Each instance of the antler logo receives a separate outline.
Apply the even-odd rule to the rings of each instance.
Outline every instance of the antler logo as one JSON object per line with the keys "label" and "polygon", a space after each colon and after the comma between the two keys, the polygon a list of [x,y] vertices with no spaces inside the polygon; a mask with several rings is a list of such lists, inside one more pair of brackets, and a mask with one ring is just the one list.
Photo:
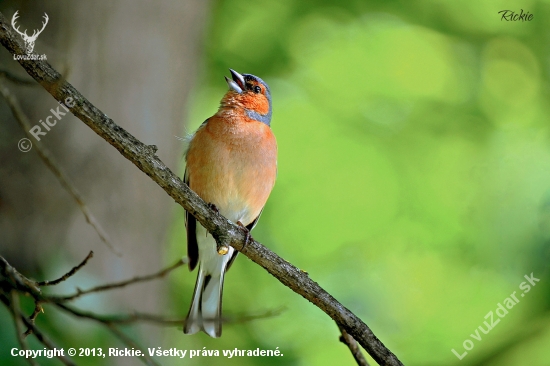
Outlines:
{"label": "antler logo", "polygon": [[49,19],[46,13],[44,15],[45,22],[43,22],[42,30],[34,30],[32,35],[30,36],[27,35],[27,29],[23,32],[19,31],[18,27],[16,27],[16,20],[18,17],[18,11],[12,16],[12,26],[16,32],[20,34],[25,42],[26,52],[29,56],[32,53],[34,48],[36,39],[42,32],[45,28],[47,24]]}

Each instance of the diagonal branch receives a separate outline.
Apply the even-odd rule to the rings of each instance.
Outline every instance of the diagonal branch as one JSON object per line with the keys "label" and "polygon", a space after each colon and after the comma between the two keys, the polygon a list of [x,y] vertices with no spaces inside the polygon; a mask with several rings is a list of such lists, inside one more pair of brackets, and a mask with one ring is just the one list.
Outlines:
{"label": "diagonal branch", "polygon": [[[25,324],[32,332],[41,343],[51,350],[57,350],[62,349],[59,347],[50,340],[37,328],[35,324],[31,323],[24,315],[25,314],[20,313],[21,318]],[[76,364],[72,362],[69,358],[63,355],[56,355],[57,358],[64,364],[68,366],[75,366]]]}
{"label": "diagonal branch", "polygon": [[[59,102],[64,102],[71,97],[74,104],[70,109],[71,112],[146,174],[180,205],[197,219],[214,237],[219,245],[230,245],[261,266],[286,286],[302,296],[326,313],[340,326],[362,345],[365,350],[381,365],[403,365],[398,359],[374,334],[364,322],[298,268],[283,259],[257,241],[250,239],[245,249],[243,247],[246,237],[246,231],[213,210],[201,199],[155,155],[156,146],[147,146],[118,125],[104,113],[91,103],[46,62],[18,59],[21,66]],[[0,42],[12,55],[24,54],[24,50],[4,16],[0,12]]]}
{"label": "diagonal branch", "polygon": [[[35,301],[35,308],[33,311],[33,312],[29,318],[29,321],[33,324],[35,324],[35,321],[37,317],[40,312],[44,312],[43,307],[42,309],[41,302],[39,301]],[[30,328],[28,328],[25,332],[23,336],[26,337],[31,334],[32,334],[32,329]]]}
{"label": "diagonal branch", "polygon": [[[18,311],[18,313],[13,315],[14,317],[18,317],[31,331],[41,343],[49,349],[52,350],[57,349],[57,350],[61,349],[48,338],[37,328],[35,324],[29,321],[21,311]],[[56,353],[56,357],[65,365],[70,366],[76,366],[68,357]],[[11,303],[11,300],[6,297],[1,291],[0,294],[0,302],[4,303],[4,305],[10,309],[14,309],[14,307]]]}
{"label": "diagonal branch", "polygon": [[70,277],[74,275],[77,271],[87,264],[88,260],[92,258],[93,256],[93,251],[90,251],[86,258],[78,265],[74,267],[68,272],[61,277],[55,280],[51,281],[46,281],[38,282],[37,285],[41,287],[44,286],[49,286],[56,285],[66,280]]}
{"label": "diagonal branch", "polygon": [[[25,338],[27,333],[23,333],[21,318],[20,319],[19,315],[21,311],[19,300],[19,295],[16,291],[12,290],[10,293],[9,301],[11,302],[11,310],[15,325],[16,332],[18,341],[22,350],[29,350],[28,345]],[[37,364],[33,358],[27,358],[27,362],[32,366],[36,366]]]}
{"label": "diagonal branch", "polygon": [[339,325],[339,329],[341,333],[339,340],[347,346],[352,354],[358,365],[359,366],[369,366],[367,361],[361,352],[360,348],[354,338],[350,335]]}

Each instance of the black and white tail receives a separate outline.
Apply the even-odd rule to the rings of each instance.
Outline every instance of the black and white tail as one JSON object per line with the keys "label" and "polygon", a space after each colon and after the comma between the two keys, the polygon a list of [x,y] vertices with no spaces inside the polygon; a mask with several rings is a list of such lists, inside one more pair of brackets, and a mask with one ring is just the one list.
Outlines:
{"label": "black and white tail", "polygon": [[199,223],[196,227],[196,239],[199,269],[191,306],[184,325],[184,334],[193,334],[199,331],[203,331],[212,337],[217,338],[221,336],[222,326],[222,316],[221,318],[223,285],[225,273],[233,258],[234,252],[234,248],[230,247],[228,253],[224,255],[218,254],[215,240],[211,235],[207,234],[205,229]]}

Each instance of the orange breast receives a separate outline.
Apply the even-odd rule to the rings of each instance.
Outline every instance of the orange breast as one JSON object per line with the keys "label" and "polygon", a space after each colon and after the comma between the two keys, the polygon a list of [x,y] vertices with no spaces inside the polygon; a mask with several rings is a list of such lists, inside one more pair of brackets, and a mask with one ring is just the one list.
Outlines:
{"label": "orange breast", "polygon": [[189,176],[190,186],[203,200],[216,205],[222,215],[235,222],[240,221],[245,225],[251,223],[260,213],[267,200],[275,182],[277,168],[276,165],[277,147],[275,138],[270,128],[263,123],[251,120],[242,116],[230,115],[221,116],[217,115],[209,119],[206,125],[199,129],[191,141],[187,157],[187,168]]}

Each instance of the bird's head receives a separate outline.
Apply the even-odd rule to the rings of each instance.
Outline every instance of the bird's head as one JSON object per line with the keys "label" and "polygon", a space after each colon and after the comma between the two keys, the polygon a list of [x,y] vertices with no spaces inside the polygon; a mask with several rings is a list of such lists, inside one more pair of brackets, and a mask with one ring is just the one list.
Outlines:
{"label": "bird's head", "polygon": [[243,108],[248,117],[254,120],[270,125],[272,112],[270,89],[266,83],[260,78],[250,74],[240,74],[230,68],[232,78],[225,77],[230,89],[226,94],[222,100],[222,107],[239,108]]}

